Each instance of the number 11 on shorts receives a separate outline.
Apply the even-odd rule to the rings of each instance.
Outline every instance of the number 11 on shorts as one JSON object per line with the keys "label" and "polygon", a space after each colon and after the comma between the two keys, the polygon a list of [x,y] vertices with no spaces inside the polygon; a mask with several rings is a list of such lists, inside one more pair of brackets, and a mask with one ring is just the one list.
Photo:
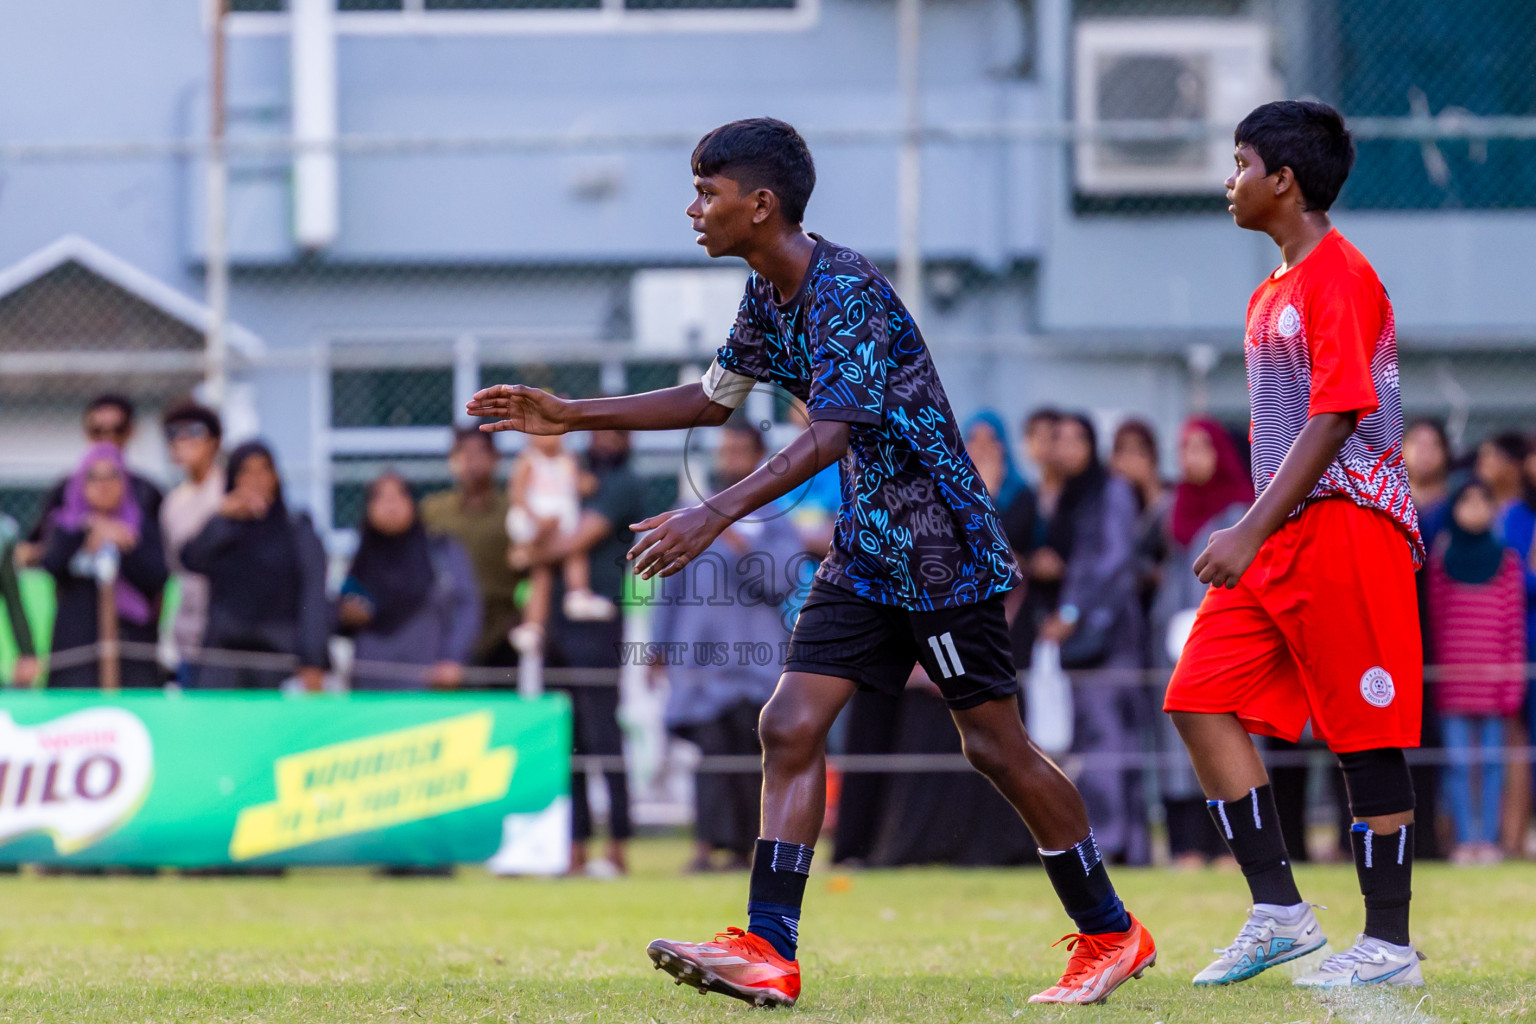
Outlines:
{"label": "number 11 on shorts", "polygon": [[950,678],[963,675],[965,671],[955,646],[951,631],[942,634],[928,637],[928,643],[933,652],[935,659],[944,678]]}

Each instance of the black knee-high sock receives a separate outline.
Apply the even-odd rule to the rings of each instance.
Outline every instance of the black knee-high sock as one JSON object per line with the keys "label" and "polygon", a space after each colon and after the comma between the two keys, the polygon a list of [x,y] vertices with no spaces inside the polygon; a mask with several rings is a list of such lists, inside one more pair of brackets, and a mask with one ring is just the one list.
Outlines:
{"label": "black knee-high sock", "polygon": [[1064,908],[1082,934],[1102,934],[1128,931],[1131,926],[1130,918],[1109,879],[1091,830],[1089,836],[1067,851],[1040,851],[1042,862]]}
{"label": "black knee-high sock", "polygon": [[812,847],[790,842],[758,838],[756,845],[749,886],[749,931],[767,940],[788,961],[796,958],[798,927],[804,892],[814,851]]}
{"label": "black knee-high sock", "polygon": [[1414,848],[1414,826],[1409,824],[1387,833],[1374,833],[1363,821],[1352,825],[1350,836],[1358,878],[1366,910],[1364,934],[1398,945],[1410,945],[1409,923],[1411,895],[1411,879]]}
{"label": "black knee-high sock", "polygon": [[1289,906],[1303,902],[1293,878],[1289,857],[1279,823],[1279,817],[1271,788],[1268,784],[1249,791],[1248,797],[1234,801],[1208,800],[1208,807],[1215,824],[1242,870],[1255,903]]}

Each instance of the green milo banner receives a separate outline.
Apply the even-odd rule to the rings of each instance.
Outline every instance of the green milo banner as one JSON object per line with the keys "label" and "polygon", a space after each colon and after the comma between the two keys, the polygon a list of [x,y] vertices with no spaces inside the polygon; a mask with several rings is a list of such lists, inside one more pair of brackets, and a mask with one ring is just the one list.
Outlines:
{"label": "green milo banner", "polygon": [[0,691],[0,863],[197,867],[364,863],[401,865],[482,862],[507,873],[554,873],[568,864],[571,721],[567,699],[556,694],[531,700],[499,695],[374,695],[286,697],[275,694],[193,693],[100,694]]}

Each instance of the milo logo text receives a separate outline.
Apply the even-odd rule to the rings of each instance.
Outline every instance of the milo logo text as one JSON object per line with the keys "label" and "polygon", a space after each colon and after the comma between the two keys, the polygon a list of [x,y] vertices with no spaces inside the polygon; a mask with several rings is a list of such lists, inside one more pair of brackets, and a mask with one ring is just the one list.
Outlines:
{"label": "milo logo text", "polygon": [[0,845],[25,834],[42,833],[50,836],[59,855],[71,854],[91,845],[129,820],[143,803],[153,775],[153,755],[149,733],[137,716],[122,708],[102,707],[75,712],[36,726],[18,726],[8,714],[0,711]]}

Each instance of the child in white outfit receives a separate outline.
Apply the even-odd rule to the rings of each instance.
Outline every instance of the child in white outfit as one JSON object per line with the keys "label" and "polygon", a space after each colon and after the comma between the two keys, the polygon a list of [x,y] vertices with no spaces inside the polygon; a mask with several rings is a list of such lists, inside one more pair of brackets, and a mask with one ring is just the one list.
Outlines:
{"label": "child in white outfit", "polygon": [[[549,616],[553,577],[549,565],[532,565],[528,550],[533,543],[573,534],[580,518],[580,472],[575,457],[564,450],[560,436],[530,436],[528,445],[515,458],[509,484],[508,534],[513,543],[510,558],[514,568],[530,568],[530,589],[521,624],[512,631],[510,641],[520,651],[540,651]],[[584,553],[572,553],[562,563],[565,592],[563,607],[568,620],[587,621],[611,619],[617,610],[612,602],[591,593],[588,561]]]}

